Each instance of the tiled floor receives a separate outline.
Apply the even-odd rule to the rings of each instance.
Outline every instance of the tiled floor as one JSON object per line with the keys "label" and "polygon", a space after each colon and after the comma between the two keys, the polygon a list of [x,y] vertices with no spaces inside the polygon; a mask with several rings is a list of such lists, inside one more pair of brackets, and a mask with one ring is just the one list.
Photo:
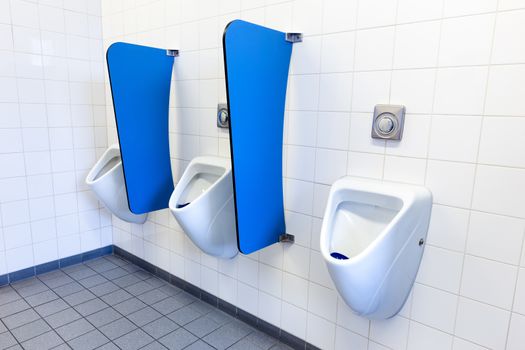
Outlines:
{"label": "tiled floor", "polygon": [[276,340],[185,292],[153,276],[136,266],[115,256],[107,256],[28,279],[0,288],[0,349],[141,349],[264,349],[291,349]]}

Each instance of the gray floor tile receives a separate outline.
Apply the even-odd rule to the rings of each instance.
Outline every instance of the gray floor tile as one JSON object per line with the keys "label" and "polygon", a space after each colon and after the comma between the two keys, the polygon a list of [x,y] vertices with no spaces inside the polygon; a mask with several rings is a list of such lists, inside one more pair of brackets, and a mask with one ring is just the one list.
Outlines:
{"label": "gray floor tile", "polygon": [[221,326],[208,316],[204,316],[191,322],[184,326],[190,332],[200,338],[204,337],[214,331]]}
{"label": "gray floor tile", "polygon": [[97,298],[75,306],[75,310],[85,317],[89,315],[93,314],[108,307],[108,305],[101,300]]}
{"label": "gray floor tile", "polygon": [[206,315],[211,318],[216,322],[219,324],[223,325],[231,322],[235,320],[236,319],[220,310],[212,310],[211,312]]}
{"label": "gray floor tile", "polygon": [[101,275],[110,280],[113,280],[124,276],[129,274],[129,272],[124,269],[120,267],[117,267],[117,268],[103,272],[102,271]]}
{"label": "gray floor tile", "polygon": [[228,348],[228,350],[264,350],[258,346],[245,338],[243,338]]}
{"label": "gray floor tile", "polygon": [[38,275],[37,278],[43,282],[44,282],[55,279],[60,277],[67,276],[62,270],[55,270],[53,271]]}
{"label": "gray floor tile", "polygon": [[119,266],[103,258],[99,258],[97,259],[91,260],[85,263],[85,264],[98,273],[113,269]]}
{"label": "gray floor tile", "polygon": [[1,305],[0,308],[0,318],[4,318],[8,316],[19,312],[30,308],[30,306],[25,300],[21,299],[17,300],[15,300],[9,303]]}
{"label": "gray floor tile", "polygon": [[179,328],[177,324],[171,320],[165,317],[156,320],[142,327],[146,332],[156,339],[158,339],[170,333]]}
{"label": "gray floor tile", "polygon": [[119,350],[119,349],[115,344],[110,342],[103,345],[102,346],[97,348],[97,350]]}
{"label": "gray floor tile", "polygon": [[57,277],[53,279],[45,280],[42,281],[50,288],[54,289],[61,286],[74,282],[72,278],[65,274],[62,275]]}
{"label": "gray floor tile", "polygon": [[161,314],[149,306],[128,315],[127,314],[127,318],[140,327],[149,323],[163,316]]}
{"label": "gray floor tile", "polygon": [[28,309],[15,314],[11,315],[2,319],[3,322],[7,328],[12,329],[19,327],[23,325],[35,321],[41,317],[32,309]]}
{"label": "gray floor tile", "polygon": [[63,343],[51,349],[54,350],[70,350],[71,348],[70,346],[65,343]]}
{"label": "gray floor tile", "polygon": [[144,347],[141,348],[141,350],[163,350],[168,349],[160,343],[155,341],[149,344]]}
{"label": "gray floor tile", "polygon": [[5,332],[0,334],[0,349],[6,349],[10,347],[11,346],[13,346],[18,343],[17,342],[15,338],[8,332]]}
{"label": "gray floor tile", "polygon": [[96,286],[103,283],[107,282],[108,280],[100,275],[97,274],[78,281],[81,285],[88,289],[92,287]]}
{"label": "gray floor tile", "polygon": [[115,291],[105,295],[101,297],[102,300],[107,303],[107,304],[112,306],[120,303],[133,297],[132,295],[119,287],[119,289]]}
{"label": "gray floor tile", "polygon": [[278,343],[276,344],[269,349],[273,350],[294,350],[293,348],[285,344],[281,343]]}
{"label": "gray floor tile", "polygon": [[116,291],[120,289],[120,287],[109,281],[106,282],[90,288],[89,289],[93,294],[99,297],[103,296],[112,292]]}
{"label": "gray floor tile", "polygon": [[15,329],[11,330],[12,333],[19,342],[23,342],[30,339],[47,332],[51,330],[51,328],[43,319],[38,319],[38,320],[28,323],[22,326]]}
{"label": "gray floor tile", "polygon": [[150,343],[155,340],[142,330],[141,329],[137,329],[115,340],[114,343],[122,349],[131,350],[139,349]]}
{"label": "gray floor tile", "polygon": [[182,349],[198,340],[199,339],[183,328],[180,328],[175,331],[159,339],[160,344],[161,343],[170,349]]}
{"label": "gray floor tile", "polygon": [[131,264],[123,265],[120,267],[127,271],[129,272],[127,273],[131,273],[142,270],[141,269],[141,268],[135,265],[130,263]]}
{"label": "gray floor tile", "polygon": [[141,280],[144,280],[152,277],[154,276],[150,273],[146,271],[142,270],[138,270],[138,271],[132,273],[132,275],[133,275]]}
{"label": "gray floor tile", "polygon": [[96,298],[94,294],[89,291],[85,289],[84,289],[80,291],[69,295],[65,297],[64,298],[65,301],[72,306],[75,306],[83,303]]}
{"label": "gray floor tile", "polygon": [[232,322],[225,325],[204,337],[203,340],[217,349],[225,349],[229,347],[247,335],[252,332],[252,328],[239,321],[236,320]]}
{"label": "gray floor tile", "polygon": [[189,307],[195,310],[201,314],[203,315],[211,312],[217,309],[213,307],[209,304],[200,300],[197,300],[197,301],[189,305]]}
{"label": "gray floor tile", "polygon": [[6,332],[7,331],[7,327],[5,326],[1,320],[0,321],[0,333]]}
{"label": "gray floor tile", "polygon": [[136,298],[132,298],[120,303],[113,306],[113,308],[123,315],[125,316],[130,314],[143,308],[146,307],[146,304]]}
{"label": "gray floor tile", "polygon": [[27,350],[40,350],[51,349],[63,343],[63,340],[53,331],[45,333],[22,343],[23,348]]}
{"label": "gray floor tile", "polygon": [[176,300],[176,301],[183,305],[183,306],[188,305],[194,302],[198,301],[199,300],[195,297],[185,292],[182,292],[172,297]]}
{"label": "gray floor tile", "polygon": [[68,342],[69,346],[76,350],[88,350],[95,349],[109,342],[109,339],[103,335],[100,331],[96,330],[92,330],[92,331],[74,339]]}
{"label": "gray floor tile", "polygon": [[65,301],[61,299],[57,299],[52,301],[38,306],[34,308],[42,317],[46,317],[47,316],[69,308],[69,304],[68,306]]}
{"label": "gray floor tile", "polygon": [[208,344],[201,340],[199,340],[197,341],[185,348],[185,350],[214,350],[214,348]]}
{"label": "gray floor tile", "polygon": [[167,317],[171,319],[177,323],[178,324],[182,326],[202,316],[202,314],[197,311],[189,306],[186,306],[173,312],[167,315]]}
{"label": "gray floor tile", "polygon": [[115,310],[110,307],[107,308],[90,315],[86,317],[88,321],[94,325],[96,327],[100,327],[107,324],[112,322],[122,317],[122,315],[120,314]]}
{"label": "gray floor tile", "polygon": [[94,328],[89,322],[82,318],[77,320],[70,323],[66,324],[61,327],[57,328],[56,331],[65,341],[71,340],[85,334],[94,329]]}
{"label": "gray floor tile", "polygon": [[54,288],[53,289],[54,292],[58,295],[63,298],[70,295],[81,291],[84,290],[84,287],[74,280],[73,282]]}
{"label": "gray floor tile", "polygon": [[183,305],[177,301],[174,297],[169,297],[167,298],[162,300],[152,305],[151,306],[159,312],[165,315],[169,314],[183,307],[185,305]]}
{"label": "gray floor tile", "polygon": [[118,338],[138,328],[133,323],[125,318],[121,318],[104,326],[100,327],[100,331],[107,337],[111,340]]}
{"label": "gray floor tile", "polygon": [[62,270],[69,275],[72,278],[76,280],[80,280],[88,277],[97,274],[96,272],[87,266],[86,266],[82,264],[77,264],[79,265],[73,265]]}
{"label": "gray floor tile", "polygon": [[66,324],[74,321],[82,317],[81,315],[72,308],[68,308],[66,309],[61,311],[57,313],[45,317],[46,322],[50,324],[53,328],[57,328]]}
{"label": "gray floor tile", "polygon": [[138,296],[136,297],[145,303],[149,305],[151,305],[168,297],[169,296],[158,289],[156,289],[145,293]]}
{"label": "gray floor tile", "polygon": [[117,256],[113,255],[107,255],[103,257],[106,260],[118,266],[122,266],[130,264],[129,262]]}
{"label": "gray floor tile", "polygon": [[119,286],[123,288],[124,288],[131,285],[141,281],[142,280],[132,274],[128,274],[119,278],[113,279],[112,281]]}
{"label": "gray floor tile", "polygon": [[125,290],[134,295],[135,296],[137,296],[149,291],[150,291],[156,288],[144,281],[143,281],[136,283],[125,288]]}
{"label": "gray floor tile", "polygon": [[262,331],[255,330],[255,331],[249,334],[245,339],[253,343],[259,347],[263,349],[269,349],[277,343],[278,343],[278,340],[266,334],[261,332]]}
{"label": "gray floor tile", "polygon": [[147,283],[151,285],[156,288],[158,288],[167,285],[167,282],[164,281],[156,277],[150,277],[150,278],[143,280]]}
{"label": "gray floor tile", "polygon": [[174,296],[182,292],[183,291],[179,288],[172,285],[165,285],[159,288],[159,290],[160,290],[169,296]]}
{"label": "gray floor tile", "polygon": [[42,292],[25,298],[26,301],[33,307],[58,299],[58,295],[56,294],[51,290],[47,290],[47,291]]}
{"label": "gray floor tile", "polygon": [[49,289],[45,284],[36,278],[33,277],[28,279],[12,284],[13,288],[23,297],[25,297],[39,293]]}
{"label": "gray floor tile", "polygon": [[23,348],[19,345],[17,344],[8,348],[6,349],[9,350],[23,350]]}
{"label": "gray floor tile", "polygon": [[0,305],[3,305],[14,302],[16,300],[22,299],[21,298],[21,296],[10,286],[2,286],[4,287],[0,287]]}

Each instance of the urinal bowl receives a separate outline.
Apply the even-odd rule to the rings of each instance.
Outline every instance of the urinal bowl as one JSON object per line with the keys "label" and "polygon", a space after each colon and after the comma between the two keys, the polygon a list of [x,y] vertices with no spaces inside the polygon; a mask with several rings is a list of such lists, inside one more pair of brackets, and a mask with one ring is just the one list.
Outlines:
{"label": "urinal bowl", "polygon": [[235,218],[231,164],[228,159],[209,156],[195,158],[191,161],[174,190],[169,202],[170,210],[180,225],[193,243],[206,253],[213,256],[224,258],[231,258],[238,254]]}
{"label": "urinal bowl", "polygon": [[121,219],[128,222],[141,224],[145,222],[147,218],[147,214],[135,214],[131,212],[129,208],[123,172],[119,146],[115,144],[108,148],[87,175],[86,179],[86,183],[90,189],[94,192],[98,199],[115,215]]}
{"label": "urinal bowl", "polygon": [[405,303],[414,282],[422,256],[430,217],[432,198],[431,194],[425,187],[361,180],[346,177],[335,182],[331,189],[321,230],[321,251],[331,277],[340,295],[355,313],[373,319],[387,319],[398,313]]}

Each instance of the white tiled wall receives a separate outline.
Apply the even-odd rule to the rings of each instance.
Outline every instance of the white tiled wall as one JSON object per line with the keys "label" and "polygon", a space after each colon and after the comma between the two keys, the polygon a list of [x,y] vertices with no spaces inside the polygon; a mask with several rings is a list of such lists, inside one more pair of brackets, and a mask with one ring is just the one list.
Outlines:
{"label": "white tiled wall", "polygon": [[[525,94],[525,2],[517,0],[221,0],[103,0],[102,5],[104,47],[118,40],[182,50],[175,63],[170,125],[174,172],[177,178],[192,158],[205,153],[229,157],[227,133],[214,127],[216,102],[225,101],[221,40],[223,29],[230,20],[240,18],[285,31],[304,32],[304,42],[294,45],[287,98],[285,164],[285,204],[288,231],[296,236],[295,245],[275,245],[254,254],[224,261],[204,255],[186,237],[167,211],[156,212],[144,226],[130,225],[114,219],[114,243],[188,281],[324,349],[498,349],[517,350],[525,347],[525,250],[523,246],[525,221],[525,114],[523,107]],[[319,231],[330,184],[344,175],[427,185],[434,194],[434,207],[425,254],[411,298],[399,315],[387,321],[370,321],[352,314],[334,289],[319,252]],[[376,103],[406,104],[407,112],[404,139],[398,143],[370,139],[371,113]],[[116,137],[111,109],[108,105],[108,137],[113,143]]]}
{"label": "white tiled wall", "polygon": [[44,1],[0,0],[0,275],[111,244],[112,240],[110,218],[86,188],[83,180],[97,156],[107,146],[100,2],[83,0],[48,0]]}

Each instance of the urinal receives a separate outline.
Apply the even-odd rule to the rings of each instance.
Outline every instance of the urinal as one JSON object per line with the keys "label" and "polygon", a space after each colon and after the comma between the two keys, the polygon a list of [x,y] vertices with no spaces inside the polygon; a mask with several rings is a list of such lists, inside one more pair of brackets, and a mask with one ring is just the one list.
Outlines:
{"label": "urinal", "polygon": [[231,258],[238,254],[233,194],[233,188],[231,166],[230,160],[223,158],[206,156],[195,158],[191,161],[174,190],[169,202],[170,210],[180,225],[189,237],[201,250],[210,255],[223,258]]}
{"label": "urinal", "polygon": [[135,214],[131,212],[129,208],[122,165],[120,150],[118,145],[114,144],[108,148],[87,175],[85,182],[95,194],[100,201],[115,215],[121,219],[128,222],[141,224],[145,222],[147,218],[147,214]]}
{"label": "urinal", "polygon": [[356,313],[371,319],[384,319],[392,317],[398,313],[405,303],[414,282],[422,257],[431,211],[432,195],[426,187],[364,180],[345,177],[336,181],[331,188],[321,229],[320,248],[330,275],[338,292],[349,307]]}

